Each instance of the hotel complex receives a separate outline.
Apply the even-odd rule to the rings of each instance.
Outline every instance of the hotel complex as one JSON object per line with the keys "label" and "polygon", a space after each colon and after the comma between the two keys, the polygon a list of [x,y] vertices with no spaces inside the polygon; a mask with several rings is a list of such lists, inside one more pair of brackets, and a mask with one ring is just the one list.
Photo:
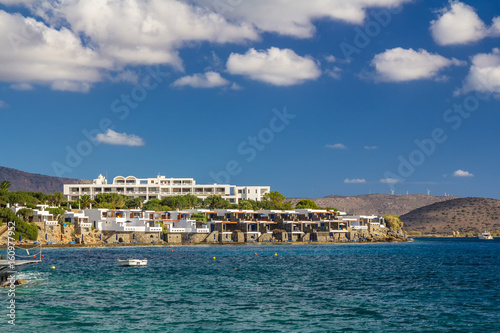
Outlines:
{"label": "hotel complex", "polygon": [[107,179],[103,176],[99,174],[98,178],[94,179],[92,184],[64,184],[64,194],[68,200],[75,200],[83,195],[87,195],[94,199],[96,195],[103,193],[116,193],[126,195],[130,198],[139,198],[146,201],[154,198],[159,199],[170,196],[191,194],[203,199],[211,195],[219,195],[231,203],[237,203],[243,199],[248,199],[260,201],[265,193],[270,193],[270,186],[242,186],[217,184],[205,185],[196,184],[196,181],[192,178],[168,178],[159,175],[155,178],[137,178],[133,176],[124,177],[118,176],[114,178],[112,184],[108,184]]}

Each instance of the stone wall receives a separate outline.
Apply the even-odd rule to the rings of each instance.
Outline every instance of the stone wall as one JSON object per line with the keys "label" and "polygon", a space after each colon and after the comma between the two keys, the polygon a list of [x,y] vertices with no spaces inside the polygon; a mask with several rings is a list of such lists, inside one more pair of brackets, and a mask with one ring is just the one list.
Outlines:
{"label": "stone wall", "polygon": [[192,243],[200,243],[204,242],[206,238],[207,238],[209,234],[195,233],[191,233],[193,234],[188,234],[188,238],[187,240]]}
{"label": "stone wall", "polygon": [[260,242],[269,242],[273,241],[273,237],[272,233],[265,233],[261,234],[261,235],[258,240]]}
{"label": "stone wall", "polygon": [[245,234],[243,232],[239,231],[235,231],[234,233],[233,231],[232,238],[233,242],[238,243],[246,242],[245,241]]}
{"label": "stone wall", "polygon": [[219,242],[232,242],[232,234],[234,233],[220,233],[219,236]]}
{"label": "stone wall", "polygon": [[167,233],[166,233],[162,235],[164,235],[164,240],[168,243],[181,243],[182,241],[182,239],[181,234]]}
{"label": "stone wall", "polygon": [[210,233],[205,240],[205,242],[214,243],[219,241],[219,233],[218,231],[214,231]]}

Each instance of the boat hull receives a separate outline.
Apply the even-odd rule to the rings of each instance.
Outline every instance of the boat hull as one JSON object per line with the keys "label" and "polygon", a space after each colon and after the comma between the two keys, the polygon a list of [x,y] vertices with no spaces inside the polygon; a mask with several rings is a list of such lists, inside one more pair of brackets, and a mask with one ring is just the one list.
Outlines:
{"label": "boat hull", "polygon": [[139,260],[141,259],[130,259],[122,260],[118,259],[118,265],[123,266],[146,266],[147,264],[147,259]]}

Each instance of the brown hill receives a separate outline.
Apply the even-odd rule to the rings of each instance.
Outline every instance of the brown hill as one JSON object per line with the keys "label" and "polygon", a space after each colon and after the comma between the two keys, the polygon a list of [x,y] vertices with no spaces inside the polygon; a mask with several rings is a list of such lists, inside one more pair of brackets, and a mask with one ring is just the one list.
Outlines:
{"label": "brown hill", "polygon": [[423,233],[430,233],[451,234],[457,231],[462,234],[468,232],[477,233],[487,231],[500,230],[500,200],[480,198],[469,198],[460,198],[434,204],[416,209],[400,217],[404,224],[404,229],[408,231],[419,231]]}
{"label": "brown hill", "polygon": [[[379,215],[390,214],[403,215],[415,209],[429,205],[438,202],[454,199],[457,197],[432,196],[419,194],[409,195],[370,194],[369,194],[347,197],[334,195],[322,198],[314,199],[310,199],[317,203],[320,207],[332,207],[353,214],[358,215],[362,214],[366,215],[370,214]],[[299,198],[290,198],[294,205],[302,199]]]}
{"label": "brown hill", "polygon": [[52,194],[58,191],[63,191],[63,184],[85,184],[92,183],[92,181],[86,180],[67,178],[55,177],[25,172],[15,169],[0,166],[0,180],[8,180],[11,184],[9,190],[14,191],[20,190],[23,191],[27,191],[42,192],[46,194]]}

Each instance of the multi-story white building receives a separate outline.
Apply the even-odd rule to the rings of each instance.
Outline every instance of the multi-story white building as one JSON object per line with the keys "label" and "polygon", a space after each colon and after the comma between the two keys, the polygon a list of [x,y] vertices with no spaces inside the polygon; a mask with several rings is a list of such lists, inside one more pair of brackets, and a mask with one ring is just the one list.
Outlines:
{"label": "multi-story white building", "polygon": [[103,193],[115,193],[127,195],[130,198],[139,198],[146,201],[155,198],[159,199],[170,196],[190,194],[194,195],[200,198],[205,198],[211,195],[219,195],[231,203],[237,203],[243,199],[262,200],[263,195],[270,192],[270,186],[247,186],[225,185],[219,184],[203,185],[197,184],[193,178],[168,178],[159,175],[155,178],[137,178],[133,176],[124,177],[118,176],[114,178],[112,184],[108,184],[107,180],[104,176],[100,175],[90,184],[64,184],[64,194],[68,200],[75,200],[84,195],[89,195],[92,199],[97,195]]}

